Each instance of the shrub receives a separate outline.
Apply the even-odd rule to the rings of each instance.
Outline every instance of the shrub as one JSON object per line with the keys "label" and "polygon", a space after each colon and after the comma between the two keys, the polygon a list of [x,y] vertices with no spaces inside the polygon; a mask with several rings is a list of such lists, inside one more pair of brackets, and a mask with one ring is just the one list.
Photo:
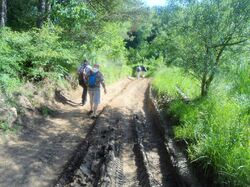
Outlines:
{"label": "shrub", "polygon": [[5,132],[9,130],[10,128],[7,122],[0,122],[0,129]]}
{"label": "shrub", "polygon": [[1,37],[0,40],[0,57],[1,61],[0,66],[0,71],[1,75],[0,82],[1,89],[5,92],[14,91],[16,87],[18,87],[22,80],[27,80],[38,81],[42,80],[46,77],[54,78],[56,80],[65,76],[69,71],[69,70],[77,60],[77,55],[74,55],[77,50],[71,46],[74,44],[66,45],[60,39],[60,29],[55,27],[51,25],[45,25],[42,29],[38,30],[33,30],[25,32],[18,32],[12,31],[8,28],[0,30]]}
{"label": "shrub", "polygon": [[32,77],[38,73],[33,73],[34,70],[39,71],[42,75],[47,72],[61,72],[63,68],[66,68],[68,64],[72,64],[75,59],[74,52],[70,50],[71,45],[67,48],[61,40],[60,42],[60,29],[48,24],[39,30],[33,30],[26,32],[16,32],[9,29],[1,29],[0,49],[1,47],[0,53],[2,62],[0,67],[1,72],[10,73],[8,74],[24,75]]}

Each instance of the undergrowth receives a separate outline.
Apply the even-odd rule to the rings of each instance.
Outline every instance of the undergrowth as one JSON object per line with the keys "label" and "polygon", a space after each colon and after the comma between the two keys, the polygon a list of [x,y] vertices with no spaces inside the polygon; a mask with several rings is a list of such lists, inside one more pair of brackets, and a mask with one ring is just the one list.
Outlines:
{"label": "undergrowth", "polygon": [[191,99],[196,97],[200,94],[199,91],[199,85],[198,81],[187,75],[182,70],[182,69],[176,67],[168,68],[165,67],[155,73],[153,82],[153,86],[158,93],[158,94],[163,95],[168,95],[168,96],[173,98],[178,97],[177,87],[178,87]]}
{"label": "undergrowth", "polygon": [[[176,139],[185,139],[188,143],[188,154],[191,162],[202,166],[205,174],[213,169],[215,178],[217,184],[235,187],[235,186],[244,187],[250,184],[249,174],[250,172],[250,151],[249,147],[250,143],[249,136],[250,138],[250,113],[249,102],[250,104],[249,92],[247,83],[249,78],[246,72],[250,70],[244,68],[238,71],[237,76],[240,72],[240,77],[243,81],[236,78],[234,83],[230,78],[226,79],[220,78],[219,83],[213,85],[209,94],[207,97],[200,97],[198,91],[197,82],[190,77],[182,74],[180,69],[176,68],[165,68],[156,75],[153,84],[153,88],[160,94],[165,94],[171,97],[172,101],[168,105],[167,112],[179,119],[179,123],[174,131]],[[192,99],[188,103],[181,100],[176,93],[176,84],[180,84],[181,89]]]}
{"label": "undergrowth", "polygon": [[4,133],[15,133],[19,130],[17,129],[20,129],[20,126],[16,124],[16,125],[12,127],[7,123],[9,122],[4,121],[0,121],[0,134],[1,132]]}
{"label": "undergrowth", "polygon": [[[102,30],[105,36],[101,35],[90,41],[84,43],[65,37],[63,29],[48,22],[40,29],[31,29],[27,31],[14,31],[6,27],[0,29],[0,97],[4,99],[4,103],[7,107],[16,107],[18,114],[24,114],[25,110],[18,100],[20,96],[28,100],[25,104],[30,102],[33,108],[39,108],[41,104],[47,104],[52,100],[55,89],[61,89],[68,90],[76,88],[78,85],[76,71],[78,67],[84,59],[88,59],[92,64],[96,63],[100,63],[100,69],[103,73],[107,84],[117,81],[119,79],[131,74],[131,68],[126,65],[127,60],[126,55],[126,50],[124,46],[124,35],[121,31],[125,32],[127,30],[123,26],[127,27],[125,23],[120,25],[109,23],[105,24]],[[45,107],[40,108],[41,115],[46,116],[51,115],[52,111]],[[1,123],[0,128],[4,131],[9,132],[7,123]]]}

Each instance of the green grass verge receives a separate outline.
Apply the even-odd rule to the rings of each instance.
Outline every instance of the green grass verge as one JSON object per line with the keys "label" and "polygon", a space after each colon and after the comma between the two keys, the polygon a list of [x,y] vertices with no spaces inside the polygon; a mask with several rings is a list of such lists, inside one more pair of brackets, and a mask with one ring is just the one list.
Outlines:
{"label": "green grass verge", "polygon": [[199,88],[199,82],[191,77],[185,74],[180,68],[175,67],[169,68],[165,67],[160,70],[161,71],[156,71],[156,72],[154,76],[153,84],[152,82],[154,88],[158,93],[159,94],[165,94],[169,96],[170,97],[174,98],[178,97],[178,95],[176,87],[178,86],[190,99],[195,98],[200,95]]}
{"label": "green grass verge", "polygon": [[[249,96],[248,98],[233,94],[232,93],[225,82],[218,83],[217,87],[213,87],[214,90],[210,92],[208,96],[203,98],[198,98],[199,92],[198,93],[197,83],[191,78],[182,74],[180,69],[176,68],[166,68],[157,73],[153,82],[153,88],[158,91],[159,94],[166,94],[174,99],[169,105],[167,111],[178,118],[180,123],[175,129],[175,137],[179,139],[184,139],[189,143],[188,152],[190,160],[194,163],[201,164],[205,172],[209,171],[209,168],[213,168],[216,180],[215,182],[221,184],[232,187],[240,187],[249,186],[250,182],[249,174],[250,172],[250,138],[250,120],[249,105],[243,104],[241,103],[249,103]],[[175,87],[176,84],[180,84],[181,89],[192,99],[189,103],[185,103],[178,98],[176,94]]]}

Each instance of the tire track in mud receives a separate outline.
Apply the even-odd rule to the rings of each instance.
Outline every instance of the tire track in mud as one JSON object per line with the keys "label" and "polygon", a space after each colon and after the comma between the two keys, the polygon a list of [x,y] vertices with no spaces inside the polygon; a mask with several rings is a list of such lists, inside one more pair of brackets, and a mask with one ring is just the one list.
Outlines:
{"label": "tire track in mud", "polygon": [[142,182],[146,184],[142,186],[148,186],[161,187],[159,186],[175,187],[182,186],[177,183],[178,179],[171,163],[167,151],[165,147],[164,141],[159,131],[151,120],[148,114],[146,116],[140,113],[134,116],[135,129],[137,140],[135,147],[138,157],[143,168],[141,169],[143,174],[147,176],[146,180]]}
{"label": "tire track in mud", "polygon": [[88,140],[89,140],[92,135],[92,133],[96,127],[97,121],[100,117],[100,115],[104,112],[107,107],[107,104],[112,102],[116,97],[120,96],[120,94],[124,92],[129,86],[133,86],[135,83],[135,81],[130,81],[125,84],[125,85],[117,94],[107,101],[98,115],[96,120],[93,123],[91,128],[89,129],[87,134],[84,140],[79,144],[69,160],[65,166],[64,170],[58,178],[58,179],[53,186],[64,186],[70,181],[71,181],[73,176],[76,171],[80,166],[89,148],[90,144]]}
{"label": "tire track in mud", "polygon": [[157,187],[159,186],[176,187],[180,186],[177,178],[172,166],[171,166],[166,148],[164,144],[164,140],[151,119],[150,115],[147,111],[146,106],[146,92],[149,81],[144,79],[133,81],[128,84],[114,97],[109,101],[109,105],[105,106],[94,123],[85,140],[79,147],[78,151],[69,164],[55,186],[59,187],[84,186],[112,187],[129,186]]}

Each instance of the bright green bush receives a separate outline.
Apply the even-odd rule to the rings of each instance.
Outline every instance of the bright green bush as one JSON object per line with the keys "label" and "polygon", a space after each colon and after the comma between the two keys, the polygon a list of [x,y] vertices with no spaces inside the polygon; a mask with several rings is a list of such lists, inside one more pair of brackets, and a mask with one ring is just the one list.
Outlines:
{"label": "bright green bush", "polygon": [[127,23],[108,23],[104,24],[100,34],[96,36],[94,40],[82,45],[73,41],[63,37],[63,30],[49,23],[41,29],[35,29],[24,32],[19,32],[13,31],[7,28],[0,29],[1,38],[0,39],[0,71],[1,75],[0,82],[0,87],[3,93],[10,93],[18,90],[20,86],[21,82],[29,81],[38,82],[44,80],[45,78],[58,80],[75,71],[80,62],[85,58],[89,59],[92,63],[96,62],[100,63],[103,72],[104,72],[107,82],[112,82],[131,73],[130,69],[126,65],[127,60],[124,40],[129,24]]}
{"label": "bright green bush", "polygon": [[134,64],[133,66],[134,68],[132,69],[136,70],[136,67],[139,65],[144,65],[147,69],[146,76],[148,77],[152,77],[157,71],[158,73],[158,70],[163,68],[164,69],[165,67],[164,62],[164,58],[161,56],[158,58],[145,59],[142,64],[138,63],[139,64]]}
{"label": "bright green bush", "polygon": [[0,32],[1,37],[0,40],[0,74],[5,73],[10,75],[13,77],[18,77],[18,72],[21,72],[21,69],[20,62],[25,60],[26,53],[23,50],[24,46],[27,46],[31,39],[30,38],[28,34],[23,33],[13,32],[8,29],[1,29]]}
{"label": "bright green bush", "polygon": [[0,82],[0,86],[3,91],[6,92],[13,90],[20,85],[21,80],[25,80],[38,81],[43,80],[45,77],[58,79],[64,77],[68,72],[70,68],[76,61],[78,56],[75,54],[76,48],[72,48],[72,45],[65,45],[60,39],[60,29],[55,27],[51,25],[48,25],[39,30],[33,30],[26,32],[18,32],[12,31],[8,28],[2,29],[0,31],[1,36],[0,41],[0,71],[1,75]]}
{"label": "bright green bush", "polygon": [[17,78],[8,74],[1,74],[0,79],[0,90],[2,90],[2,91],[5,95],[9,95],[14,92],[19,90],[19,89],[22,84],[20,80],[20,79]]}
{"label": "bright green bush", "polygon": [[100,35],[97,35],[94,40],[87,44],[82,46],[82,50],[83,50],[87,59],[90,60],[91,64],[97,63],[100,64],[100,68],[104,75],[107,83],[113,82],[121,78],[126,76],[131,75],[131,69],[126,65],[127,61],[127,49],[125,48],[124,37],[126,37],[126,33],[130,23],[106,23],[100,31]]}
{"label": "bright green bush", "polygon": [[44,28],[38,32],[34,32],[34,41],[36,45],[32,47],[29,51],[33,52],[32,53],[32,66],[28,70],[28,74],[32,77],[36,78],[37,77],[42,77],[42,78],[54,73],[55,78],[61,78],[68,73],[69,68],[74,64],[78,56],[74,56],[76,48],[68,48],[72,46],[65,47],[64,43],[61,41],[59,36],[60,32],[57,28],[51,27],[44,27]]}

